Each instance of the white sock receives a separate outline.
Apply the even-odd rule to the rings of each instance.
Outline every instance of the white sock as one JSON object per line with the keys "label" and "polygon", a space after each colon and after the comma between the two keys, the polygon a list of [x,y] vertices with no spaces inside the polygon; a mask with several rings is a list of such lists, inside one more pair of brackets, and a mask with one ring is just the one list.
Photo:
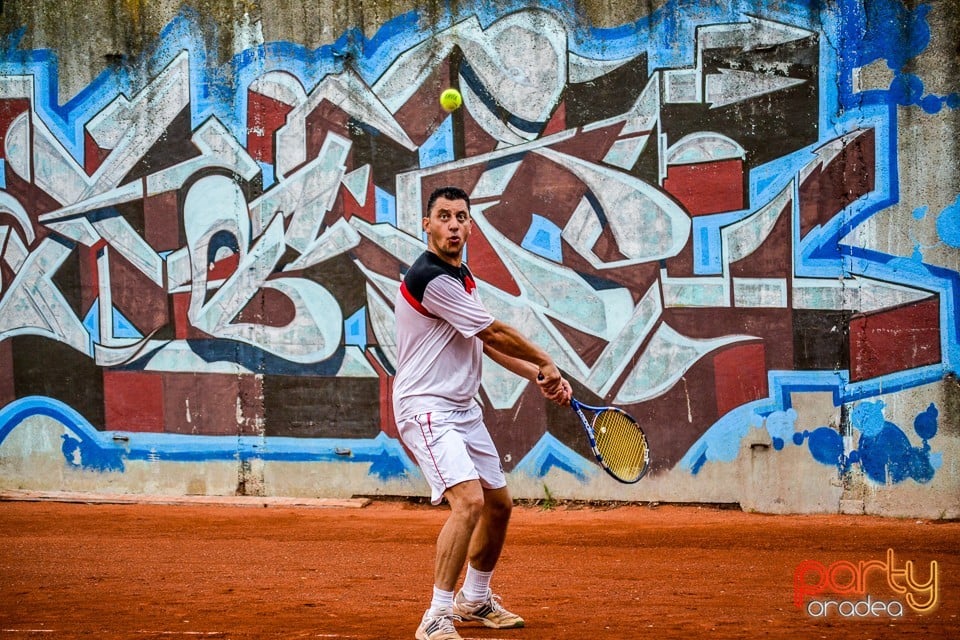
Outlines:
{"label": "white sock", "polygon": [[453,608],[454,592],[452,591],[445,591],[433,586],[433,597],[431,602],[430,611],[435,614],[442,610],[449,610]]}
{"label": "white sock", "polygon": [[484,601],[489,597],[490,589],[490,584],[493,571],[485,572],[474,569],[468,562],[466,574],[462,590],[466,600],[472,602],[477,602]]}

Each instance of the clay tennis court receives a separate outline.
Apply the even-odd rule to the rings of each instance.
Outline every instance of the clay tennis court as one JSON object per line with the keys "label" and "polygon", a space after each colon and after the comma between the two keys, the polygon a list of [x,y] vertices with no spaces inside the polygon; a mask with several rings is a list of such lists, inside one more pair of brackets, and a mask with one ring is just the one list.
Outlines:
{"label": "clay tennis court", "polygon": [[[374,639],[411,638],[430,594],[433,544],[446,510],[406,501],[374,501],[362,507],[288,506],[278,502],[252,505],[89,504],[20,500],[0,502],[0,638],[351,638]],[[525,616],[527,628],[505,631],[462,625],[463,638],[542,640],[597,638],[955,638],[960,620],[960,523],[853,516],[773,516],[697,506],[528,506],[515,508],[511,534],[494,582],[506,605]],[[911,560],[917,578],[928,579],[931,560],[938,563],[939,607],[923,616],[904,605],[903,617],[813,617],[793,605],[794,572],[805,559],[830,564],[887,559],[888,548],[894,550],[897,569]],[[877,572],[866,580],[873,601],[899,599]],[[859,600],[864,598],[823,594],[821,598]],[[838,584],[849,578],[841,570],[834,577]]]}

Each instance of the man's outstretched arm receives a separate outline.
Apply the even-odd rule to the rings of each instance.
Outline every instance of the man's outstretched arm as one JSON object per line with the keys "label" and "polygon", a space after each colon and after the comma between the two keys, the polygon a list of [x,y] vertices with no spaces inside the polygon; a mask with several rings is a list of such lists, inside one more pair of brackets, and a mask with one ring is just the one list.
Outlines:
{"label": "man's outstretched arm", "polygon": [[492,324],[476,335],[484,343],[484,353],[499,364],[517,375],[537,383],[546,398],[562,404],[569,402],[570,386],[562,377],[558,368],[550,356],[511,326],[495,319]]}

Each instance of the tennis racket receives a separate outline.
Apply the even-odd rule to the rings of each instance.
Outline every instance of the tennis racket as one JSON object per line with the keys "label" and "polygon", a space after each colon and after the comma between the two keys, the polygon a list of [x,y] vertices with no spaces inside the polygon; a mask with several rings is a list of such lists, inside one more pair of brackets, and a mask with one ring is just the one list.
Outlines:
{"label": "tennis racket", "polygon": [[[583,404],[572,398],[570,405],[579,419],[588,437],[590,446],[599,464],[612,477],[622,483],[631,484],[640,480],[648,470],[649,462],[649,452],[646,437],[635,419],[622,410],[614,407],[596,407]],[[586,416],[589,412],[591,419]]]}

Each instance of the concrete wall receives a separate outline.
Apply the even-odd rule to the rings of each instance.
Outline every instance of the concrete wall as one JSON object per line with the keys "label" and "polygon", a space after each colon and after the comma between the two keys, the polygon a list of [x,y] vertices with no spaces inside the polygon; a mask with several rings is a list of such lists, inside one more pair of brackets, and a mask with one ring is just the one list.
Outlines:
{"label": "concrete wall", "polygon": [[[389,403],[394,366],[393,299],[404,269],[423,248],[419,227],[424,195],[440,183],[462,184],[473,196],[476,224],[468,255],[488,307],[554,353],[584,403],[619,405],[637,417],[651,440],[651,472],[636,485],[619,485],[597,469],[571,412],[544,404],[536,390],[488,362],[480,398],[517,497],[729,503],[764,512],[848,512],[952,518],[960,516],[960,398],[957,379],[960,254],[958,3],[843,2],[631,3],[323,3],[237,2],[6,2],[0,9],[0,489],[313,496],[424,495],[427,487],[397,438]],[[448,85],[460,88],[464,107],[448,115],[436,99]]]}

